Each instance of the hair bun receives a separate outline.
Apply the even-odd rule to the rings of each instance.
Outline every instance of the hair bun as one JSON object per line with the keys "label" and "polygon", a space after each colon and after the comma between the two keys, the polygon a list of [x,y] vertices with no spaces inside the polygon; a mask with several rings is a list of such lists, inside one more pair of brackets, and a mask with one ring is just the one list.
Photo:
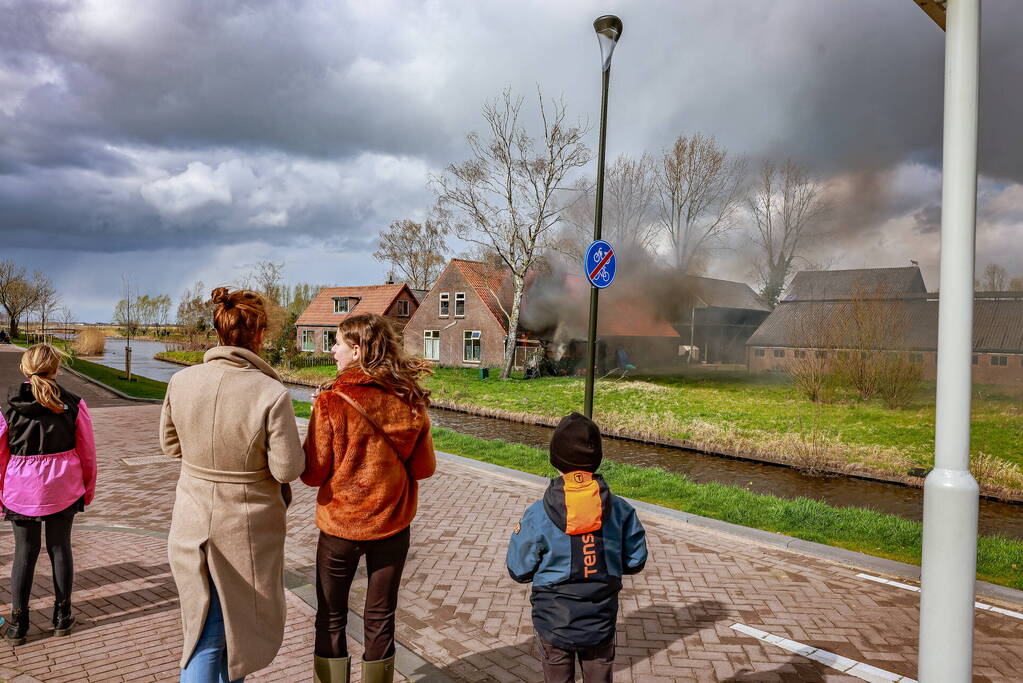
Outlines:
{"label": "hair bun", "polygon": [[211,300],[213,304],[229,307],[231,302],[230,297],[230,289],[227,287],[218,287],[211,292]]}

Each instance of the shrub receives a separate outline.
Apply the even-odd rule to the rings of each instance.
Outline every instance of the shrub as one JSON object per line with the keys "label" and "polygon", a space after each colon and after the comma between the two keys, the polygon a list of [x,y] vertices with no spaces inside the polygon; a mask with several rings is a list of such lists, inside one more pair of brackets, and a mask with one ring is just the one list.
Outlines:
{"label": "shrub", "polygon": [[73,343],[73,348],[76,354],[83,356],[94,356],[103,354],[105,347],[105,336],[101,330],[96,328],[86,328],[77,334]]}
{"label": "shrub", "polygon": [[904,353],[887,353],[878,363],[876,375],[877,391],[888,409],[897,409],[906,407],[915,395],[920,383],[922,374],[921,366],[910,362]]}

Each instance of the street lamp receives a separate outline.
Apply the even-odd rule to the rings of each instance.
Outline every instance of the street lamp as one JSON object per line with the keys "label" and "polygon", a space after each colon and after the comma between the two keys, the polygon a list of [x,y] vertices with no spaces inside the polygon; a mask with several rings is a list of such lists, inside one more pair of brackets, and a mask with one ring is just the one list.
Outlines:
{"label": "street lamp", "polygon": [[[598,155],[594,229],[594,241],[601,240],[602,213],[603,209],[607,108],[611,60],[614,49],[622,33],[622,21],[615,15],[604,15],[596,19],[593,24],[600,48],[602,61],[602,92]],[[587,354],[587,371],[585,389],[584,412],[587,418],[592,418],[596,358],[595,350],[599,289],[591,285],[590,309]]]}
{"label": "street lamp", "polygon": [[977,175],[978,95],[980,38],[980,0],[931,0],[917,3],[940,25],[946,28],[941,238],[934,468],[925,480],[924,490],[918,680],[922,683],[972,681],[972,662],[978,514],[978,485],[970,471],[971,372]]}

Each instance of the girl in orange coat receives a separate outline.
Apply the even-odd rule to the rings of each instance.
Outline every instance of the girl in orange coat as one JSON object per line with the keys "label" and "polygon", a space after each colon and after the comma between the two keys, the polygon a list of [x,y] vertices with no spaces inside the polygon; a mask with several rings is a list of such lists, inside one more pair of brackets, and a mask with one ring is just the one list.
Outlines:
{"label": "girl in orange coat", "polygon": [[418,482],[435,472],[435,458],[428,414],[429,394],[417,381],[431,370],[424,360],[406,354],[389,322],[379,315],[365,314],[347,317],[338,327],[337,341],[332,350],[339,371],[336,378],[323,386],[314,404],[305,445],[306,467],[301,480],[318,488],[316,520],[320,533],[317,551],[317,605],[314,667],[316,682],[347,681],[350,668],[345,632],[350,588],[362,554],[367,556],[368,582],[364,619],[365,625],[363,681],[391,681],[393,676],[395,615],[398,589],[409,547],[410,526],[417,509]]}

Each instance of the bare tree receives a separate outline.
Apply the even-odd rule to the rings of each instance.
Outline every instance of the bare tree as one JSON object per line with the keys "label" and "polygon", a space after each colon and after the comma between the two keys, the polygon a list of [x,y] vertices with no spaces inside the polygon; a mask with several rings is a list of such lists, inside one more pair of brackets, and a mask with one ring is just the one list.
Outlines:
{"label": "bare tree", "polygon": [[[620,156],[606,169],[602,227],[602,237],[614,245],[619,252],[629,252],[652,249],[659,234],[659,225],[656,219],[655,202],[658,189],[657,165],[651,156],[644,154],[637,160],[624,155]],[[573,233],[567,241],[574,257],[580,257],[583,245],[589,241],[593,231],[595,215],[595,183],[581,179],[563,202],[562,215],[569,224]]]}
{"label": "bare tree", "polygon": [[47,323],[52,320],[59,305],[61,300],[60,296],[48,278],[40,274],[36,274],[35,280],[36,300],[32,308],[39,316],[43,341],[47,341]]}
{"label": "bare tree", "polygon": [[122,273],[122,298],[116,306],[114,314],[115,323],[124,329],[126,338],[125,355],[125,371],[126,379],[131,380],[131,358],[132,354],[131,339],[136,334],[140,324],[139,313],[139,298],[136,286],[130,276]]}
{"label": "bare tree", "polygon": [[555,197],[558,188],[571,171],[588,163],[591,154],[583,141],[585,129],[567,122],[564,102],[546,103],[539,93],[539,111],[543,137],[536,140],[529,136],[519,119],[523,98],[513,98],[509,88],[500,97],[486,103],[482,113],[490,131],[485,140],[473,132],[467,136],[472,158],[460,164],[451,164],[443,175],[431,180],[438,194],[441,220],[453,227],[458,237],[492,251],[508,271],[511,281],[511,301],[502,378],[509,377],[514,363],[521,302],[527,274],[542,256],[553,236],[553,229],[560,219]]}
{"label": "bare tree", "polygon": [[212,328],[212,322],[213,306],[205,286],[202,281],[197,281],[191,289],[187,289],[182,295],[177,311],[177,323],[186,339],[185,346],[188,350],[204,350],[211,344],[210,335]]}
{"label": "bare tree", "polygon": [[1009,278],[1006,269],[995,263],[989,263],[984,271],[984,278],[981,284],[981,290],[986,291],[1006,291],[1009,286]]}
{"label": "bare tree", "polygon": [[779,168],[769,160],[763,164],[755,186],[747,198],[748,206],[754,221],[753,241],[758,250],[755,263],[762,285],[761,296],[772,307],[776,304],[796,259],[800,257],[812,239],[829,207],[824,194],[824,187],[802,167],[790,159]]}
{"label": "bare tree", "polygon": [[447,247],[445,237],[448,231],[446,227],[431,216],[421,223],[408,219],[397,220],[391,223],[389,228],[380,232],[378,242],[378,248],[373,255],[376,260],[389,263],[399,272],[406,283],[413,289],[429,289],[440,274],[446,262]]}
{"label": "bare tree", "polygon": [[45,279],[40,273],[36,273],[30,281],[24,268],[19,266],[13,260],[2,260],[0,264],[0,304],[6,311],[8,318],[8,331],[12,338],[18,336],[21,317],[37,303],[40,282]]}
{"label": "bare tree", "polygon": [[742,186],[746,175],[747,163],[744,157],[729,158],[729,153],[718,145],[715,139],[698,133],[691,137],[679,136],[674,143],[663,155],[658,170],[658,187],[661,227],[672,247],[674,264],[680,270],[688,273],[699,257],[709,249],[720,244],[721,239],[735,227],[734,216],[742,200]]}
{"label": "bare tree", "polygon": [[241,278],[243,288],[255,290],[267,299],[275,303],[280,303],[285,297],[285,287],[283,280],[285,262],[276,263],[268,260],[261,260],[254,265],[248,273]]}

